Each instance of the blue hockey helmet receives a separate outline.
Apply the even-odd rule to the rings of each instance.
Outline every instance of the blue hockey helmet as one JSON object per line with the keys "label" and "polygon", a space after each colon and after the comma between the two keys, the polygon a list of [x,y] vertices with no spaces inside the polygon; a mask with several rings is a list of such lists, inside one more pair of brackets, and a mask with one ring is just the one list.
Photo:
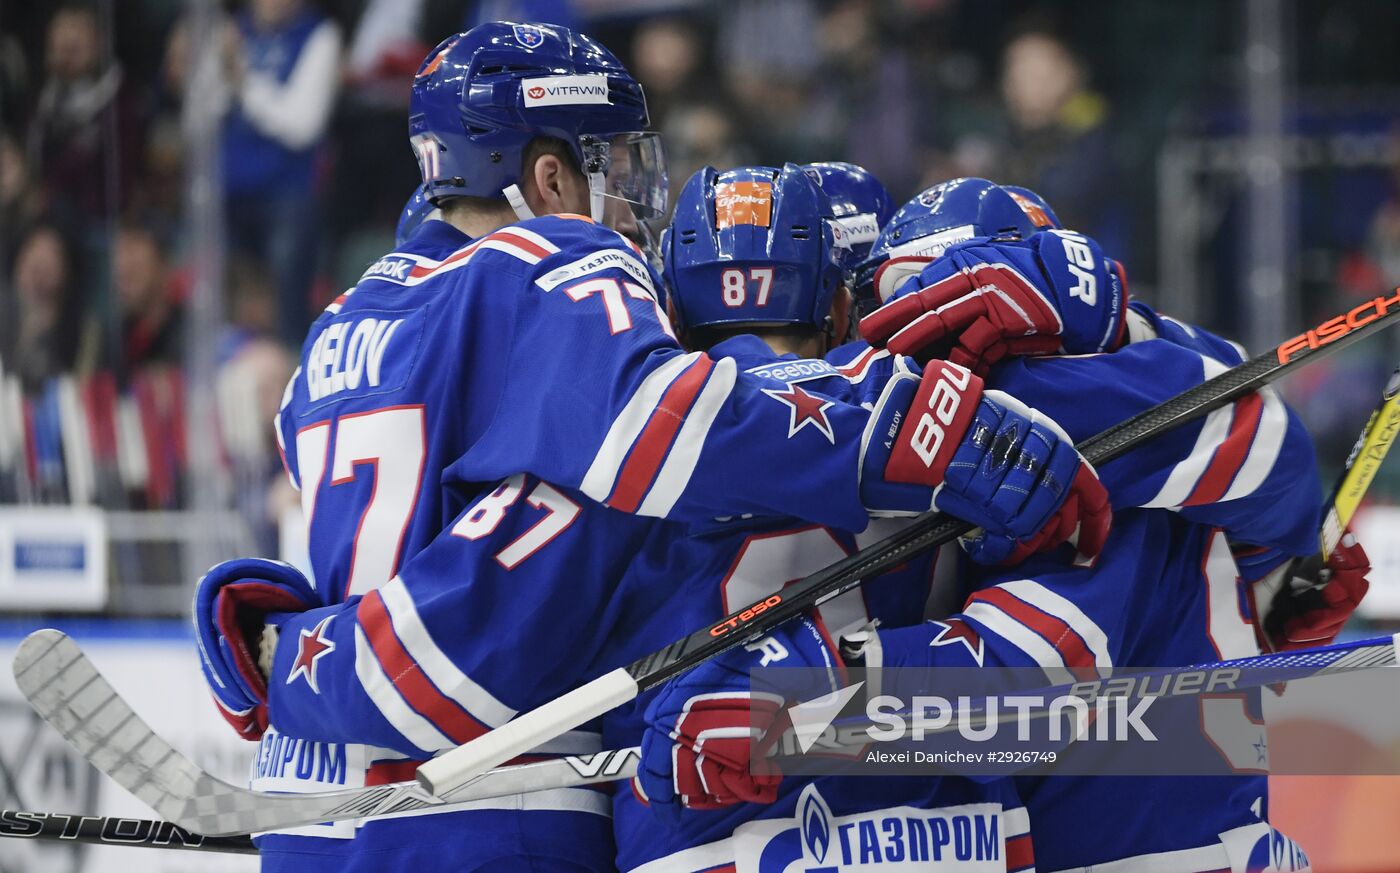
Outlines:
{"label": "blue hockey helmet", "polygon": [[532,217],[519,190],[525,146],[537,136],[554,137],[566,143],[589,181],[593,218],[601,221],[605,196],[626,200],[639,218],[650,219],[664,214],[666,195],[664,162],[657,134],[643,132],[649,120],[641,86],[610,51],[592,38],[560,26],[538,23],[490,22],[444,40],[426,58],[412,82],[409,131],[429,200],[438,203],[449,197],[507,198],[521,218]]}
{"label": "blue hockey helmet", "polygon": [[864,168],[852,163],[832,161],[805,164],[802,168],[821,188],[831,202],[834,215],[846,232],[847,246],[844,257],[849,269],[853,270],[868,257],[869,251],[881,229],[894,213],[894,203],[886,187],[872,174]]}
{"label": "blue hockey helmet", "polygon": [[1002,186],[983,178],[967,177],[939,183],[926,189],[902,206],[883,229],[857,272],[856,293],[863,300],[878,297],[881,303],[885,295],[876,293],[876,272],[887,263],[905,258],[922,259],[939,257],[949,246],[977,237],[1005,237],[1024,239],[1043,228],[1053,226],[1045,212],[1037,208],[1023,195],[1014,195]]}
{"label": "blue hockey helmet", "polygon": [[714,325],[825,325],[835,293],[845,280],[837,255],[836,233],[840,233],[828,198],[799,165],[788,163],[783,168],[745,167],[720,173],[710,166],[699,170],[684,186],[661,244],[665,275],[681,326],[691,328]]}
{"label": "blue hockey helmet", "polygon": [[403,208],[396,230],[395,246],[401,246],[423,222],[440,217],[437,207],[427,198],[426,185],[420,184],[415,190]]}

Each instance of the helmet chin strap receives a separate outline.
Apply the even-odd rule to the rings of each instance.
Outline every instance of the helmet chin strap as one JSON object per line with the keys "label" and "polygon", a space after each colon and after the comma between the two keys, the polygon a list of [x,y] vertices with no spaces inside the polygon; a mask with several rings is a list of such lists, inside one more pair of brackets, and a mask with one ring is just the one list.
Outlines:
{"label": "helmet chin strap", "polygon": [[604,173],[596,172],[587,174],[590,194],[590,214],[595,223],[602,224],[604,216],[605,192],[606,179]]}
{"label": "helmet chin strap", "polygon": [[[599,224],[603,223],[605,203],[605,176],[601,173],[590,173],[588,177],[590,196],[590,213],[593,220]],[[503,193],[518,219],[523,220],[534,219],[536,216],[526,201],[518,185],[513,184],[503,188]]]}
{"label": "helmet chin strap", "polygon": [[513,183],[502,190],[518,219],[522,221],[532,219],[536,217],[526,201],[518,185]]}

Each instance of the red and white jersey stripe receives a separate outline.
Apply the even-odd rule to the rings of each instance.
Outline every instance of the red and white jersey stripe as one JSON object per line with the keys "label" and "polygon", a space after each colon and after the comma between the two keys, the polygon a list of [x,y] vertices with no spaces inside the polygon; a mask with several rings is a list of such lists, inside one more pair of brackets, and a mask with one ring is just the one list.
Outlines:
{"label": "red and white jersey stripe", "polygon": [[581,490],[589,497],[622,511],[665,518],[688,485],[711,425],[734,387],[738,368],[730,358],[716,362],[702,352],[675,357],[658,367],[643,380],[610,427],[582,481]]}
{"label": "red and white jersey stripe", "polygon": [[838,373],[853,384],[860,384],[872,371],[872,365],[881,360],[890,356],[890,352],[886,349],[877,349],[872,347],[865,350],[849,363],[843,366],[836,368]]}
{"label": "red and white jersey stripe", "polygon": [[963,611],[963,616],[1016,647],[1045,669],[1052,682],[1063,682],[1063,671],[1068,670],[1077,678],[1083,680],[1106,677],[1111,673],[1113,665],[1108,637],[1101,627],[1071,601],[1033,580],[1023,579],[1004,582],[973,594]]}
{"label": "red and white jersey stripe", "polygon": [[[361,281],[368,279],[382,280],[407,287],[416,286],[430,278],[462,267],[469,263],[477,252],[484,250],[499,251],[533,266],[559,250],[558,246],[536,232],[521,227],[511,226],[492,233],[465,246],[440,261],[409,253],[394,252],[382,257],[367,270]],[[355,292],[358,285],[347,290],[326,307],[326,311],[334,314],[339,313],[346,299]],[[402,269],[390,268],[390,264]]]}
{"label": "red and white jersey stripe", "polygon": [[[1173,467],[1161,489],[1144,507],[1177,509],[1234,500],[1250,495],[1264,483],[1279,457],[1287,430],[1287,412],[1276,392],[1267,388],[1209,414],[1190,453]],[[1202,355],[1206,379],[1225,371],[1225,365]]]}
{"label": "red and white jersey stripe", "polygon": [[397,577],[384,587],[365,596],[356,610],[360,625],[356,630],[356,673],[365,691],[386,719],[419,749],[436,750],[459,745],[513,718],[517,711],[504,704],[456,666],[432,639],[401,579]]}

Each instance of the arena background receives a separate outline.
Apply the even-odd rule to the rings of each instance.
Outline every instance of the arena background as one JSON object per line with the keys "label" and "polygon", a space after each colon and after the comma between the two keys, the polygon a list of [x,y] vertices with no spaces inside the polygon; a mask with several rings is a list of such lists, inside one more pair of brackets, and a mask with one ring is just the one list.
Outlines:
{"label": "arena background", "polygon": [[[0,661],[29,629],[50,624],[71,630],[150,720],[205,765],[237,778],[248,753],[216,719],[201,687],[184,618],[195,577],[214,561],[240,554],[297,556],[301,523],[268,426],[309,319],[391,244],[399,211],[418,179],[405,132],[409,79],[427,50],[444,35],[494,17],[553,21],[585,29],[616,51],[643,82],[669,154],[673,193],[698,166],[842,159],[862,163],[885,181],[899,202],[935,181],[972,174],[1030,186],[1046,196],[1069,226],[1091,234],[1127,264],[1132,292],[1171,313],[1238,338],[1256,350],[1400,282],[1400,70],[1393,59],[1400,4],[1384,0],[735,0],[708,3],[659,0],[103,0],[76,4],[14,0],[0,4],[0,612]],[[1313,855],[1319,871],[1400,871],[1400,777],[1277,777],[1274,818]],[[147,815],[142,805],[101,779],[34,718],[4,671],[0,671],[0,802],[9,809]],[[270,178],[224,121],[245,48],[228,23],[248,13],[273,26],[324,26],[311,73],[254,130],[305,155],[302,171]],[[1400,352],[1394,336],[1298,373],[1282,387],[1313,430],[1330,479]],[[1371,594],[1347,635],[1372,634],[1400,623],[1400,464],[1393,460],[1375,486],[1359,526],[1375,567]],[[252,869],[248,859],[0,842],[0,871]]]}

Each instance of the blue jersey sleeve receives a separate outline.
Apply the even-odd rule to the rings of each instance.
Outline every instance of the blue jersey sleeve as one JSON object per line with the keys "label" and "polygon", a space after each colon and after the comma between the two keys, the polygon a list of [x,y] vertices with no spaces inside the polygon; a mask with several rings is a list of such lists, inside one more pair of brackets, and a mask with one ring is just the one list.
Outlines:
{"label": "blue jersey sleeve", "polygon": [[[1322,497],[1312,441],[1296,416],[1271,388],[1262,390],[1197,420],[1169,431],[1098,469],[1116,510],[1135,507],[1171,509],[1193,522],[1224,528],[1233,539],[1301,555],[1315,549]],[[1217,357],[1167,339],[1153,339],[1134,343],[1112,354],[1050,358],[1023,358],[1003,364],[994,370],[991,383],[1055,419],[1078,442],[1228,369]],[[1224,341],[1214,340],[1212,351],[1238,360],[1238,354]]]}
{"label": "blue jersey sleeve", "polygon": [[588,223],[554,217],[521,224],[554,250],[521,275],[526,279],[518,293],[508,352],[490,368],[490,378],[504,383],[476,385],[477,396],[499,396],[492,422],[471,450],[473,466],[494,478],[524,469],[549,481],[577,488],[590,498],[625,512],[686,521],[747,513],[798,518],[856,531],[868,524],[858,489],[858,452],[868,412],[857,405],[813,397],[782,382],[740,371],[734,361],[682,350],[675,340],[645,265],[616,233]]}
{"label": "blue jersey sleeve", "polygon": [[[634,611],[647,608],[646,591],[627,593],[622,582],[629,569],[644,568],[667,524],[619,513],[591,504],[578,493],[517,474],[467,507],[441,536],[411,560],[391,582],[369,594],[295,616],[282,626],[270,683],[270,721],[285,734],[330,742],[371,743],[418,758],[463,743],[582,683],[618,627],[638,621]],[[567,735],[562,744],[537,751],[569,754],[590,751],[586,743],[573,748]]]}

